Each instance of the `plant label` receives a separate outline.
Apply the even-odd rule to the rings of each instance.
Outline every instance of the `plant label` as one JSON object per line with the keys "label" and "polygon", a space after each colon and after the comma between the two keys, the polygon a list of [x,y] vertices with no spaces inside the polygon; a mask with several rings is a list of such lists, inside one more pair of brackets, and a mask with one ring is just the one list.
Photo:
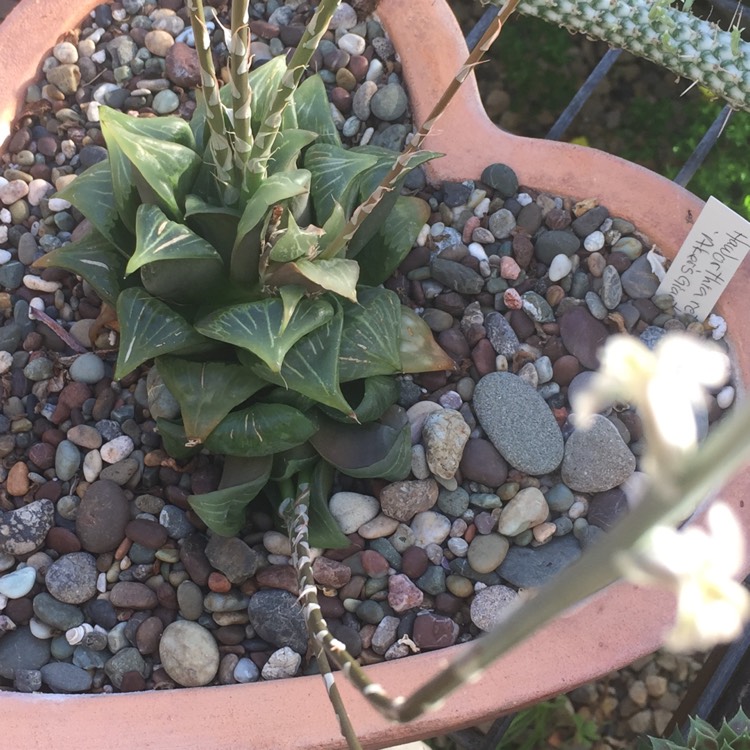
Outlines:
{"label": "plant label", "polygon": [[708,200],[657,290],[657,294],[669,294],[673,297],[676,310],[688,314],[703,322],[711,312],[721,294],[729,283],[750,249],[750,223],[712,196]]}

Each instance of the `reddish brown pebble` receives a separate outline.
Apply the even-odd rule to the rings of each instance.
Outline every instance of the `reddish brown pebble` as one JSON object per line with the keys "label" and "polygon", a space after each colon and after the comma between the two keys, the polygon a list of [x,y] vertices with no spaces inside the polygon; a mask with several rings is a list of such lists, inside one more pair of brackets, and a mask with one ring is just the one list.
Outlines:
{"label": "reddish brown pebble", "polygon": [[461,460],[460,467],[464,479],[478,482],[489,487],[498,487],[506,481],[508,470],[508,465],[489,440],[481,439],[470,439],[467,443]]}
{"label": "reddish brown pebble", "polygon": [[128,538],[137,543],[150,549],[158,549],[164,545],[168,538],[167,530],[158,522],[146,519],[134,519],[127,524],[125,531]]}
{"label": "reddish brown pebble", "polygon": [[388,573],[389,567],[388,561],[379,553],[373,550],[366,550],[362,552],[360,557],[363,569],[368,576],[377,578],[385,576]]}
{"label": "reddish brown pebble", "polygon": [[479,377],[483,376],[496,371],[496,354],[489,340],[487,339],[481,339],[471,352],[471,358],[477,370]]}
{"label": "reddish brown pebble", "polygon": [[200,84],[200,67],[196,50],[182,42],[177,42],[168,49],[165,59],[165,73],[168,79],[177,85],[184,88],[192,88]]}
{"label": "reddish brown pebble", "polygon": [[400,613],[421,605],[424,599],[424,594],[406,575],[400,574],[389,576],[387,601],[393,610]]}
{"label": "reddish brown pebble", "polygon": [[285,565],[273,565],[259,571],[256,575],[256,580],[259,586],[263,587],[280,589],[285,590],[295,595],[299,593],[297,578],[295,571],[291,566]]}
{"label": "reddish brown pebble", "polygon": [[222,626],[211,632],[218,643],[227,646],[236,646],[242,643],[245,639],[245,628],[241,625],[230,625],[226,626]]}
{"label": "reddish brown pebble", "polygon": [[153,616],[143,621],[136,631],[135,644],[141,654],[145,655],[155,653],[158,649],[159,642],[164,628],[163,624],[160,618]]}
{"label": "reddish brown pebble", "polygon": [[53,527],[46,536],[46,546],[60,554],[64,554],[81,551],[81,542],[72,531],[62,527]]}
{"label": "reddish brown pebble", "polygon": [[122,676],[120,688],[121,692],[136,692],[145,690],[147,686],[145,679],[138,671],[131,671],[126,673]]}
{"label": "reddish brown pebble", "polygon": [[249,25],[252,33],[265,39],[270,39],[278,37],[280,30],[278,25],[262,20],[252,20]]}
{"label": "reddish brown pebble", "polygon": [[132,544],[132,540],[128,538],[124,538],[117,548],[114,553],[114,559],[119,561],[123,559],[128,553]]}
{"label": "reddish brown pebble", "polygon": [[429,559],[424,549],[420,547],[413,546],[406,549],[402,554],[402,569],[404,573],[412,579],[417,578],[425,573],[429,565]]}
{"label": "reddish brown pebble", "polygon": [[155,592],[143,583],[124,581],[120,581],[113,586],[110,592],[110,601],[113,606],[126,609],[132,609],[139,610],[152,609],[157,606],[158,600]]}
{"label": "reddish brown pebble", "polygon": [[520,267],[525,269],[529,266],[534,254],[534,247],[530,238],[525,234],[518,234],[513,237],[512,246],[513,256]]}
{"label": "reddish brown pebble", "polygon": [[471,523],[467,528],[463,535],[464,540],[469,543],[475,538],[477,531],[475,524]]}
{"label": "reddish brown pebble", "polygon": [[13,496],[22,497],[29,491],[30,487],[28,466],[24,463],[19,461],[13,465],[7,475],[6,488],[8,493]]}
{"label": "reddish brown pebble", "polygon": [[352,56],[347,67],[348,67],[358,82],[363,81],[369,68],[369,61],[366,57],[359,55],[352,55]]}
{"label": "reddish brown pebble", "polygon": [[572,355],[563,355],[554,362],[553,369],[553,379],[561,386],[567,386],[581,371],[581,365],[577,358]]}
{"label": "reddish brown pebble", "polygon": [[213,572],[209,575],[208,582],[208,586],[211,591],[218,593],[227,593],[231,590],[232,585],[228,579],[221,573],[217,572]]}
{"label": "reddish brown pebble", "polygon": [[322,616],[327,620],[341,617],[346,613],[342,600],[335,596],[319,596],[318,599]]}
{"label": "reddish brown pebble", "polygon": [[319,557],[312,563],[313,575],[317,583],[336,589],[342,588],[351,578],[352,572],[348,565],[323,557]]}
{"label": "reddish brown pebble", "polygon": [[54,466],[55,449],[51,444],[44,442],[33,444],[29,450],[29,458],[39,470],[43,471]]}
{"label": "reddish brown pebble", "polygon": [[430,612],[424,612],[417,615],[413,624],[412,639],[423,650],[430,650],[448,647],[454,645],[459,633],[459,625],[448,617]]}

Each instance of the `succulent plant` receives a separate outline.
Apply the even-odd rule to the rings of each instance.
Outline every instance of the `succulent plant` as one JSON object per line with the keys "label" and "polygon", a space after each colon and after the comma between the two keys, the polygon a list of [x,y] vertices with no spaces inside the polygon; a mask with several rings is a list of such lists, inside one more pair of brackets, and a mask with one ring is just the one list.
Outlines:
{"label": "succulent plant", "polygon": [[719,728],[715,728],[703,719],[697,718],[690,718],[690,724],[686,738],[677,729],[670,739],[649,737],[640,744],[641,750],[748,750],[750,746],[750,718],[740,709],[735,716],[728,721],[724,720]]}
{"label": "succulent plant", "polygon": [[[109,159],[90,168],[59,193],[87,218],[92,228],[84,236],[38,260],[38,267],[58,266],[82,275],[117,315],[121,334],[115,377],[121,378],[153,358],[159,374],[181,406],[182,421],[156,420],[168,452],[183,460],[203,448],[226,457],[219,490],[190,498],[191,506],[212,530],[230,536],[244,526],[246,504],[274,481],[287,492],[294,479],[312,478],[313,499],[325,500],[331,485],[331,466],[355,477],[405,478],[410,468],[410,438],[392,374],[452,368],[454,362],[436,345],[426,324],[381,285],[408,252],[430,212],[426,202],[399,193],[407,172],[437,154],[419,151],[401,155],[372,146],[343,149],[320,77],[302,75],[339,1],[321,0],[288,64],[282,55],[250,72],[247,1],[235,2],[228,38],[231,84],[218,88],[202,2],[192,0],[189,5],[202,74],[198,105],[190,124],[177,117],[137,118],[103,106],[100,117]],[[345,544],[322,503],[313,504],[313,538],[318,545]],[[354,209],[369,197],[367,212]]]}

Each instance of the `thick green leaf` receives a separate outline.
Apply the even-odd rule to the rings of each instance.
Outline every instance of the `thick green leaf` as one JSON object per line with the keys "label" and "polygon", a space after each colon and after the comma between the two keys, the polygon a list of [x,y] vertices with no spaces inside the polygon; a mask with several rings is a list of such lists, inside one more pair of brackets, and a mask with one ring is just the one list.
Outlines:
{"label": "thick green leaf", "polygon": [[[160,206],[170,218],[177,220],[182,218],[182,204],[199,170],[201,158],[194,150],[193,136],[187,123],[179,118],[159,118],[147,119],[133,118],[110,109],[102,112],[102,126],[113,163],[118,159],[121,166],[113,176],[117,175],[117,179],[127,183],[121,187],[115,184],[116,191],[127,191],[129,185],[136,184],[139,175],[157,197]],[[129,177],[122,161],[123,157],[129,161],[137,173]],[[152,121],[167,119],[169,128],[162,127],[155,130]],[[173,138],[164,137],[170,132],[174,134]]]}
{"label": "thick green leaf", "polygon": [[122,292],[117,301],[117,317],[119,321],[121,337],[115,374],[115,379],[120,379],[149,359],[158,356],[171,353],[182,353],[204,346],[206,342],[183,318],[162,301],[153,297],[141,288],[130,288]]}
{"label": "thick green leaf", "polygon": [[[203,521],[214,533],[227,537],[237,535],[245,525],[246,506],[257,496],[267,483],[270,475],[272,461],[270,457],[263,457],[244,461],[243,474],[252,474],[253,478],[240,484],[225,486],[213,492],[200,495],[192,495],[187,498],[192,508]],[[225,465],[225,473],[221,484],[224,485],[227,474],[227,463]]]}
{"label": "thick green leaf", "polygon": [[318,431],[309,440],[323,458],[345,474],[357,478],[380,478],[391,481],[401,480],[407,477],[411,469],[411,438],[408,423],[399,429],[381,423],[371,423],[363,425],[346,425],[321,417]]}
{"label": "thick green leaf", "polygon": [[[298,410],[310,415],[311,410],[317,407],[317,403],[309,397],[295,391],[282,387],[274,387],[266,394],[264,394],[264,403],[272,403],[285,404],[293,407]],[[250,367],[258,364],[258,360],[248,353],[240,352],[240,355],[247,354],[247,360],[242,363]],[[239,356],[242,362],[243,357]]]}
{"label": "thick green leaf", "polygon": [[120,292],[120,282],[124,275],[125,262],[123,256],[100,234],[93,229],[81,239],[51,251],[35,261],[33,265],[38,268],[59,267],[81,276],[91,285],[103,301],[114,307]]}
{"label": "thick green leaf", "polygon": [[193,194],[186,196],[185,207],[185,219],[194,231],[210,243],[220,254],[225,264],[229,264],[233,247],[235,242],[240,215],[239,211],[222,206],[216,206]]}
{"label": "thick green leaf", "polygon": [[[361,250],[379,229],[391,219],[391,212],[400,194],[404,182],[409,172],[416,167],[430,160],[441,156],[438,152],[418,151],[410,156],[407,160],[405,169],[391,190],[387,192],[367,217],[349,243],[346,255],[351,258],[356,258]],[[358,180],[359,192],[359,201],[364,201],[375,191],[385,176],[393,167],[398,155],[387,149],[371,146],[357,147],[357,151],[375,156],[378,160],[377,164],[362,175]]]}
{"label": "thick green leaf", "polygon": [[433,371],[454,370],[456,366],[454,360],[437,344],[430,329],[423,319],[406,306],[401,306],[401,321],[399,351],[400,355],[400,371],[404,373],[417,373]]}
{"label": "thick green leaf", "polygon": [[219,362],[193,362],[171,356],[162,356],[155,361],[158,370],[169,390],[180,404],[185,432],[190,443],[202,443],[221,421],[236,406],[243,402],[267,384],[256,376],[247,367]]}
{"label": "thick green leaf", "polygon": [[141,205],[138,209],[136,219],[136,248],[126,267],[126,273],[130,274],[147,264],[158,261],[202,259],[212,258],[220,261],[221,257],[207,241],[193,232],[184,224],[172,221],[155,205]]}
{"label": "thick green leaf", "polygon": [[279,132],[275,141],[273,154],[268,164],[268,171],[271,175],[296,168],[298,159],[303,149],[309,145],[318,138],[317,133],[308,130],[292,129]]}
{"label": "thick green leaf", "polygon": [[287,387],[346,414],[352,414],[351,408],[342,394],[339,382],[339,353],[342,330],[343,314],[339,309],[328,322],[319,327],[296,343],[289,351],[284,359],[280,372],[272,372],[265,364],[259,364],[254,368],[257,374],[273,383]]}
{"label": "thick green leaf", "polygon": [[325,406],[321,407],[322,411],[334,420],[347,423],[355,422],[361,424],[378,420],[388,408],[397,402],[399,394],[399,388],[395,378],[383,375],[377,376],[346,384],[342,389],[349,403],[358,405],[354,408],[354,417],[349,417]]}
{"label": "thick green leaf", "polygon": [[201,445],[188,445],[188,440],[182,423],[168,420],[161,418],[156,419],[158,431],[161,437],[164,449],[172,458],[179,460],[187,460],[198,453],[201,449]]}
{"label": "thick green leaf", "polygon": [[340,368],[340,383],[378,375],[389,375],[399,372],[401,368],[401,360],[399,349],[401,322],[401,305],[395,293],[386,289],[361,287],[358,291],[359,305],[344,304],[345,315],[339,356]]}
{"label": "thick green leaf", "polygon": [[312,446],[308,442],[289,450],[275,455],[271,478],[275,481],[280,481],[291,478],[300,472],[311,467],[319,461],[319,456]]}
{"label": "thick green leaf", "polygon": [[334,210],[336,202],[341,204],[347,217],[351,212],[358,197],[359,176],[367,170],[374,166],[378,160],[376,156],[355,151],[354,149],[347,150],[329,143],[316,143],[309,147],[306,153],[304,162],[305,166],[312,173],[311,194],[318,224],[326,222]]}
{"label": "thick green leaf", "polygon": [[334,314],[332,306],[324,300],[301,300],[288,323],[284,326],[284,302],[276,297],[222,309],[205,317],[196,323],[196,329],[204,335],[248,350],[261,359],[271,371],[278,373],[289,350],[302,338],[331,319]]}
{"label": "thick green leaf", "polygon": [[238,226],[236,243],[238,243],[265,218],[270,208],[275,205],[290,198],[308,192],[310,185],[310,172],[306,169],[297,169],[287,172],[274,174],[264,181],[246,204]]}
{"label": "thick green leaf", "polygon": [[371,286],[383,283],[398,267],[411,250],[421,229],[430,217],[430,207],[424,200],[409,196],[399,196],[387,220],[357,255],[357,261],[360,266],[360,283]]}
{"label": "thick green leaf", "polygon": [[286,405],[259,403],[245,409],[230,413],[206,439],[205,446],[214,453],[237,456],[269,456],[302,444],[314,434],[317,428],[316,423],[298,410]]}
{"label": "thick green leaf", "polygon": [[326,143],[341,147],[341,140],[333,119],[325,86],[320,76],[311,76],[300,85],[294,95],[294,101],[299,127],[314,132],[318,134],[318,143]]}
{"label": "thick green leaf", "polygon": [[353,302],[357,301],[356,291],[359,269],[357,262],[343,258],[335,258],[331,260],[319,260],[311,261],[302,259],[278,266],[266,279],[266,283],[273,287],[283,287],[290,284],[303,286],[310,293],[319,293],[325,291],[330,291]]}
{"label": "thick green leaf", "polygon": [[76,207],[106,239],[128,257],[132,251],[134,239],[120,219],[117,206],[110,161],[106,160],[91,166],[63,189],[55,194],[56,197],[66,200]]}
{"label": "thick green leaf", "polygon": [[331,242],[339,235],[346,225],[346,217],[342,206],[335,201],[332,213],[322,226],[324,233],[320,240],[319,247],[319,254],[323,253]]}
{"label": "thick green leaf", "polygon": [[217,294],[224,290],[227,283],[225,269],[218,254],[212,258],[195,258],[188,261],[178,260],[155,261],[142,266],[139,271],[142,285],[150,294],[165,301],[179,305],[188,305],[191,309],[209,299],[215,299]]}
{"label": "thick green leaf", "polygon": [[270,253],[270,259],[275,262],[284,263],[302,258],[314,256],[320,240],[323,230],[312,225],[304,229],[300,228],[290,212],[286,212],[285,215],[287,224],[286,228],[275,243]]}
{"label": "thick green leaf", "polygon": [[291,319],[299,304],[305,295],[305,290],[302,286],[286,285],[280,288],[279,292],[283,305],[283,312],[280,330],[279,331],[280,335],[284,333]]}
{"label": "thick green leaf", "polygon": [[310,479],[309,538],[311,546],[326,549],[346,548],[351,544],[350,540],[343,534],[340,527],[329,511],[328,503],[333,485],[334,471],[333,467],[325,461],[318,461]]}

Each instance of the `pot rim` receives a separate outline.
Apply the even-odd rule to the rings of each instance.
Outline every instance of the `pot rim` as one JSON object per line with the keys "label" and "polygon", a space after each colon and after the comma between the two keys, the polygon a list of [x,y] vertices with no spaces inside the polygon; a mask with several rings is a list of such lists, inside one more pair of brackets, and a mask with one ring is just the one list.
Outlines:
{"label": "pot rim", "polygon": [[[7,747],[79,748],[97,750],[117,736],[129,736],[136,724],[142,749],[162,749],[165,737],[183,750],[220,750],[251,745],[257,750],[299,747],[303,736],[308,750],[337,750],[344,747],[322,680],[316,675],[275,682],[111,695],[2,694],[3,738]],[[658,649],[674,614],[674,598],[661,592],[618,583],[588,599],[508,653],[488,669],[480,680],[451,695],[441,708],[406,725],[395,725],[380,717],[343,678],[337,681],[363,747],[376,748],[441,734],[481,722],[570,689]],[[582,198],[594,195],[624,218],[635,218],[638,227],[653,238],[667,254],[672,256],[690,228],[685,218],[689,209],[696,217],[703,202],[656,174],[594,149],[517,137],[498,130],[485,114],[472,75],[425,146],[448,154],[428,167],[430,180],[476,178],[489,161],[501,161],[515,168],[523,184],[543,185],[551,192]],[[381,0],[377,12],[402,58],[417,121],[423,120],[433,101],[463,63],[467,52],[455,18],[444,0]],[[100,0],[22,0],[0,27],[0,143],[5,139],[29,82],[35,79],[39,65],[62,31],[75,27]],[[465,645],[367,667],[369,674],[391,693],[411,692],[469,647]],[[750,318],[750,294],[743,299],[738,289],[749,281],[746,263],[718,306],[733,331]],[[724,494],[741,520],[745,537],[750,536],[750,518],[742,510],[742,497],[750,492],[750,472],[743,472]],[[750,369],[750,353],[740,340],[734,343],[735,360],[745,380]],[[16,54],[18,39],[24,39],[24,55]],[[36,32],[27,40],[24,31],[33,28]],[[750,570],[750,552],[744,570]]]}

